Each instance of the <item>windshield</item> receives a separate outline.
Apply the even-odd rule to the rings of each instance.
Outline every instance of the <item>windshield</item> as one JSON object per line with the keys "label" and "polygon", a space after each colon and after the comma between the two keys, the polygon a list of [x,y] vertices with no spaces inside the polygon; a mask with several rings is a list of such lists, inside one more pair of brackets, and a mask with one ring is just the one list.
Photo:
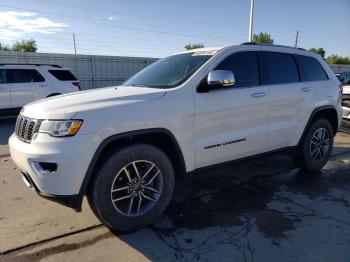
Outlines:
{"label": "windshield", "polygon": [[125,86],[140,86],[156,88],[171,88],[177,86],[181,84],[185,81],[202,65],[212,56],[212,53],[207,53],[198,51],[200,52],[197,52],[180,54],[164,58],[159,60],[148,67],[147,67],[132,77],[122,85]]}

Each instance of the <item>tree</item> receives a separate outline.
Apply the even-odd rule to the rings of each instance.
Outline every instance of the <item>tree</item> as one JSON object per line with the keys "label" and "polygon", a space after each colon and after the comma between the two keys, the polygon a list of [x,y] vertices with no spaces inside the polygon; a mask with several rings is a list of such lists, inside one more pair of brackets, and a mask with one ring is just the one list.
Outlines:
{"label": "tree", "polygon": [[11,49],[12,51],[23,52],[36,52],[37,50],[37,45],[35,40],[31,39],[32,40],[27,40],[17,41],[13,44]]}
{"label": "tree", "polygon": [[187,44],[183,47],[187,50],[190,50],[199,48],[203,48],[205,46],[201,43],[198,43],[190,44],[191,43]]}
{"label": "tree", "polygon": [[348,57],[344,57],[336,55],[331,55],[326,58],[326,62],[329,64],[350,64],[350,58]]}
{"label": "tree", "polygon": [[1,43],[0,44],[0,51],[10,51],[11,50],[10,47]]}
{"label": "tree", "polygon": [[271,37],[270,34],[262,32],[258,33],[260,34],[254,34],[253,37],[253,42],[258,43],[262,43],[273,44],[273,40],[274,41]]}
{"label": "tree", "polygon": [[320,55],[321,55],[322,58],[325,59],[325,55],[326,51],[322,48],[310,48],[309,51],[316,53]]}

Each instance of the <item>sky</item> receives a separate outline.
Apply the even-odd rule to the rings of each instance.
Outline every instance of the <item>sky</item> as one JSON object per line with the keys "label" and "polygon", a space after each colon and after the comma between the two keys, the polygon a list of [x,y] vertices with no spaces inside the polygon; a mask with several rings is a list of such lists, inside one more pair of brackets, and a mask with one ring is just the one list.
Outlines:
{"label": "sky", "polygon": [[[213,1],[201,0],[147,0],[130,0],[126,1],[116,0],[101,0],[97,1],[87,0],[0,0],[0,42],[10,44],[17,40],[28,39],[36,39],[38,47],[38,52],[55,53],[74,53],[73,34],[75,33],[77,54],[85,54],[153,57],[163,57],[183,50],[186,43],[202,43],[207,46],[233,45],[248,41],[250,0],[219,0]],[[255,0],[253,33],[266,32],[270,34],[275,44],[290,45],[294,46],[297,30],[299,30],[299,37],[298,46],[303,48],[322,47],[326,50],[326,56],[333,54],[345,56],[350,56],[350,0]]]}

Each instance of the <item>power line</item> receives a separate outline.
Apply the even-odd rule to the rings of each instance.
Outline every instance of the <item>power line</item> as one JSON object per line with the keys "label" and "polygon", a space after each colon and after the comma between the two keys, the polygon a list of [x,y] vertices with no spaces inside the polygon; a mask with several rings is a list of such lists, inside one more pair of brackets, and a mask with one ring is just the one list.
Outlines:
{"label": "power line", "polygon": [[[181,19],[181,20],[162,17],[157,17],[147,16],[139,14],[123,12],[98,8],[93,8],[80,5],[75,5],[64,3],[65,6],[79,9],[83,9],[88,10],[93,12],[100,11],[98,12],[103,12],[111,14],[118,14],[136,17],[140,18],[144,18],[148,19],[157,20],[171,21],[173,22],[186,24],[189,23],[194,24],[211,26],[218,27],[218,26],[223,27],[232,28],[232,26],[229,26],[220,24],[214,24],[203,22],[199,22],[191,20],[185,20]],[[41,0],[35,0],[35,1],[44,3],[52,5],[55,5],[62,6],[62,3],[59,3]],[[247,26],[246,26],[236,26],[234,27],[247,28]]]}
{"label": "power line", "polygon": [[[152,17],[139,15],[135,14],[125,13],[114,11],[99,9],[92,8],[88,8],[84,6],[65,4],[65,6],[69,6],[74,8],[85,9],[90,10],[95,12],[103,10],[103,12],[114,13],[119,13],[123,14],[128,15],[143,17],[147,18],[164,20],[168,20],[180,23],[187,23],[203,25],[209,25],[218,27],[237,28],[248,28],[245,26],[226,26],[222,24],[210,24],[199,22],[172,19],[157,17]],[[91,17],[82,17],[62,15],[56,15],[56,14],[44,11],[30,9],[26,8],[22,8],[6,5],[0,5],[4,7],[33,12],[45,13],[51,15],[58,17],[62,17],[74,19],[87,19],[91,22]],[[118,23],[151,27],[167,28],[174,29],[184,29],[182,28],[171,27],[160,25],[140,24],[121,21],[118,21]],[[227,34],[227,32],[222,32],[215,30],[216,31],[201,30],[195,27],[194,31],[197,32],[219,33],[223,33]],[[56,5],[62,6],[62,3],[55,3],[42,0],[36,0],[34,1],[42,2],[47,4]],[[284,31],[288,30],[289,31],[295,31],[295,29],[291,29],[278,27],[268,27],[271,28],[280,29]],[[105,20],[96,18],[94,20],[100,21],[104,24],[106,24]],[[315,34],[314,33],[307,33],[307,35],[317,35],[323,37],[319,34]],[[304,33],[308,31],[303,30]],[[107,24],[110,25],[112,24]]]}
{"label": "power line", "polygon": [[[96,24],[101,24],[105,26],[108,26],[118,28],[134,30],[150,32],[161,34],[165,34],[174,36],[185,37],[193,37],[193,33],[201,32],[214,33],[221,33],[217,31],[213,31],[203,30],[194,29],[193,28],[194,32],[191,31],[191,34],[179,34],[177,33],[153,30],[141,28],[130,27],[119,25],[117,25],[111,24],[100,19],[97,21],[91,21],[91,17],[80,17],[65,15],[57,15],[53,13],[25,8],[21,8],[7,5],[0,5],[0,7],[12,8],[15,9],[33,12],[37,12],[45,14],[52,15],[57,17],[61,17],[80,20],[83,19],[89,20],[91,23]],[[133,23],[128,23],[121,21],[117,22],[119,23],[130,24],[141,26],[146,26],[150,27],[151,26],[178,29],[174,27],[170,27],[158,26],[141,24]],[[234,38],[228,37],[220,36],[221,39],[231,40]],[[314,34],[306,34],[309,36],[316,35]],[[278,35],[284,35],[279,33],[278,33]],[[57,3],[53,3],[51,4],[55,4]],[[224,33],[227,34],[227,32]],[[285,30],[287,29],[282,29]],[[335,40],[334,43],[336,42]]]}
{"label": "power line", "polygon": [[[191,32],[191,34],[185,34],[176,32],[172,32],[162,31],[144,28],[133,27],[122,25],[116,24],[112,24],[101,19],[97,19],[91,20],[91,18],[89,17],[81,17],[65,15],[58,15],[54,13],[26,8],[16,7],[8,5],[5,5],[1,4],[0,7],[11,8],[13,9],[40,13],[54,16],[62,18],[66,18],[79,20],[84,19],[88,20],[90,23],[95,24],[100,24],[106,26],[117,28],[133,30],[140,31],[155,33],[159,34],[163,34],[180,37],[193,37],[193,33],[198,33],[202,32],[206,33],[210,33],[210,36],[216,36],[213,33],[223,39],[231,39],[231,38],[220,35],[220,32],[216,31],[200,30],[196,29],[190,30],[186,30]],[[143,24],[129,23],[121,21],[117,23],[126,24],[131,24],[144,27],[145,26],[153,26],[151,25]],[[176,28],[172,28],[178,30],[183,30],[183,28]],[[226,32],[221,32],[226,34],[228,33]],[[159,27],[165,27],[163,26],[156,26]]]}
{"label": "power line", "polygon": [[[213,31],[209,31],[193,29],[194,32],[191,31],[192,29],[186,31],[192,34],[180,34],[176,32],[174,33],[165,31],[151,30],[143,28],[130,27],[117,25],[109,23],[104,20],[92,21],[90,17],[81,17],[65,15],[57,15],[52,13],[41,11],[25,8],[21,8],[5,5],[0,5],[4,7],[27,11],[43,13],[49,14],[57,17],[61,17],[80,20],[83,19],[89,20],[93,24],[99,24],[112,27],[124,29],[141,31],[150,32],[169,35],[176,37],[191,37],[192,41],[194,37],[193,33],[197,33],[199,31],[205,32],[212,33]],[[134,38],[118,36],[117,39],[108,35],[95,35],[88,34],[78,33],[79,37],[79,42],[85,38],[94,39],[88,42],[97,42],[93,36],[96,36],[96,38],[113,39],[120,41],[128,39],[140,41],[157,42],[162,42],[167,44],[167,46],[174,43],[160,39],[154,40],[156,39]],[[242,36],[236,33],[234,37],[228,37],[220,36],[220,40],[225,39],[231,44],[236,41],[239,43],[244,41]],[[176,27],[169,27],[158,25],[149,25],[133,23],[128,23],[121,21],[117,23],[131,24],[139,26],[155,27],[159,27],[177,29]],[[295,37],[290,34],[290,39],[283,41],[284,37],[278,37],[279,42],[288,42],[291,46]],[[314,34],[306,34],[307,36],[306,43],[312,42],[312,39],[315,39]],[[321,39],[322,43],[336,43],[337,41],[329,39]],[[85,7],[81,6],[75,6],[75,8],[86,9]],[[179,47],[182,47],[186,40],[182,41],[184,42],[179,43]],[[208,36],[195,36],[197,37],[201,37],[205,39],[208,39]],[[50,4],[59,5],[63,4],[53,3],[50,2]],[[283,35],[288,36],[285,34],[277,33],[276,35]],[[227,27],[223,25],[216,25],[214,26]],[[55,32],[55,34],[62,35],[60,32]],[[183,19],[180,23],[187,23]],[[96,11],[97,9],[88,8],[88,9]],[[163,19],[154,17],[151,19]],[[199,22],[193,24],[204,24]],[[107,41],[100,41],[101,43],[105,43]],[[42,0],[35,0],[37,1],[46,2]],[[110,13],[113,11],[104,10]],[[306,38],[305,33],[302,38]],[[298,38],[298,44],[300,44],[300,40]],[[50,37],[46,36],[44,37],[50,39]],[[57,37],[51,38],[57,40]],[[178,20],[170,19],[178,22]],[[304,39],[301,43],[305,43]],[[167,50],[175,50],[170,48]],[[8,28],[2,27],[6,30]],[[216,31],[215,31],[215,33],[221,33]],[[69,38],[71,42],[71,35]],[[195,40],[195,41],[202,42],[202,41]],[[209,37],[214,36],[212,34]],[[157,47],[156,49],[162,49]],[[131,44],[129,42],[128,46]],[[142,49],[143,46],[139,48]],[[37,37],[40,39],[40,36]],[[217,40],[217,37],[214,38]],[[133,15],[137,16],[136,14]],[[231,26],[228,27],[232,28]],[[316,36],[317,39],[317,33]]]}

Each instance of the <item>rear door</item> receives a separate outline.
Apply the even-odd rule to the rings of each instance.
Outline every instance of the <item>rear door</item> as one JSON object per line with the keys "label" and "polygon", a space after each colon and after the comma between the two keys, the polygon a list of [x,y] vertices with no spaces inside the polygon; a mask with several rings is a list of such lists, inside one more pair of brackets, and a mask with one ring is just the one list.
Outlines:
{"label": "rear door", "polygon": [[266,78],[270,94],[269,119],[269,142],[270,150],[278,149],[294,145],[296,142],[298,134],[302,132],[305,115],[309,114],[316,99],[314,86],[300,82],[299,71],[295,57],[291,54],[285,53],[271,52],[265,51],[267,52],[259,52],[263,62]]}
{"label": "rear door", "polygon": [[22,107],[26,104],[36,100],[41,99],[47,96],[49,92],[49,86],[44,78],[37,70],[33,69],[9,69],[9,74],[11,82],[11,100],[13,109]]}
{"label": "rear door", "polygon": [[236,81],[234,87],[228,87],[210,91],[206,93],[195,93],[195,136],[196,158],[196,168],[207,166],[244,157],[260,153],[267,151],[268,143],[268,106],[269,100],[267,87],[260,85],[259,77],[259,69],[256,51],[252,51],[242,52],[232,54],[223,60],[215,69],[218,70],[229,70],[234,73]]}
{"label": "rear door", "polygon": [[269,85],[270,95],[269,140],[270,150],[273,150],[296,145],[305,127],[307,121],[311,113],[318,98],[319,86],[312,81],[300,81],[306,78],[305,70],[301,63],[305,63],[304,59],[309,57],[285,53],[269,52],[260,52],[264,66],[266,78],[265,82]]}
{"label": "rear door", "polygon": [[8,81],[6,69],[0,69],[0,115],[6,115],[10,113],[11,109],[11,104],[10,89],[10,85]]}

